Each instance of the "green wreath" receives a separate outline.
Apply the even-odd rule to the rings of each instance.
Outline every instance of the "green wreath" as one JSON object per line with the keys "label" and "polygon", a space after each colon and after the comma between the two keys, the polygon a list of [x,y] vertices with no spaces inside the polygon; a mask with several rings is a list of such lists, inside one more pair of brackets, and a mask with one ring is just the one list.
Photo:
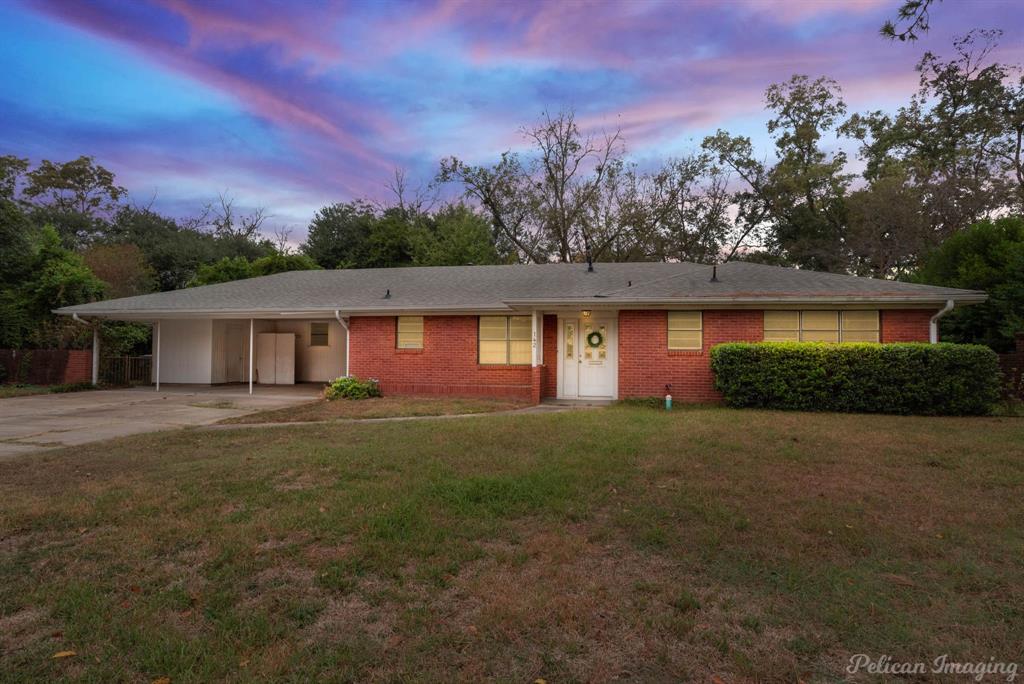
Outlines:
{"label": "green wreath", "polygon": [[587,335],[586,339],[588,346],[592,348],[596,348],[600,347],[603,342],[603,335],[598,331],[593,331]]}

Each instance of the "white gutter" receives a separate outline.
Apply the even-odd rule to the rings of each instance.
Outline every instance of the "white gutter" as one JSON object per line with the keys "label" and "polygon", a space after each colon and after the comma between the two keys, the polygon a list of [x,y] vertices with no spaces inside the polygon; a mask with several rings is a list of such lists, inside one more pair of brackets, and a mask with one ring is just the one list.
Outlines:
{"label": "white gutter", "polygon": [[335,318],[336,318],[345,331],[346,348],[345,349],[345,376],[350,377],[349,363],[350,355],[350,330],[349,323],[341,317],[340,310],[334,310]]}
{"label": "white gutter", "polygon": [[939,320],[954,309],[955,303],[953,299],[948,299],[943,308],[930,318],[930,343],[934,344],[938,342],[938,324]]}

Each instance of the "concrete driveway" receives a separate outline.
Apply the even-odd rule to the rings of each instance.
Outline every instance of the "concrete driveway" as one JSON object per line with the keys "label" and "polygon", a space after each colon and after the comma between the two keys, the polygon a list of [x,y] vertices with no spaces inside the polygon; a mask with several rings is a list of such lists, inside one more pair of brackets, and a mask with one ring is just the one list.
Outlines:
{"label": "concrete driveway", "polygon": [[66,446],[76,445],[121,436],[213,423],[231,417],[308,402],[317,398],[322,387],[318,384],[301,384],[292,386],[274,386],[256,387],[253,396],[248,395],[246,386],[162,386],[158,393],[152,387],[118,390],[105,390],[0,399],[0,459]]}

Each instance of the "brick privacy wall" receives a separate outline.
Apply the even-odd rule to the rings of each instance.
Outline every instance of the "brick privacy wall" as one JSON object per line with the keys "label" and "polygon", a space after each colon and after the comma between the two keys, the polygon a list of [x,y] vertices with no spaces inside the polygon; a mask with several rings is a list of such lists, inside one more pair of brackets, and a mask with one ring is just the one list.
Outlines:
{"label": "brick privacy wall", "polygon": [[907,310],[884,310],[880,311],[881,343],[907,342],[930,342],[930,319],[938,310],[905,309]]}
{"label": "brick privacy wall", "polygon": [[707,310],[703,312],[703,348],[699,351],[687,351],[667,350],[667,311],[638,311],[622,310],[619,315],[619,398],[658,396],[664,396],[666,383],[672,384],[671,393],[674,399],[681,402],[715,402],[722,398],[713,386],[713,375],[710,368],[709,349],[717,343],[732,341],[747,341],[754,342],[763,340],[763,312],[759,310]]}
{"label": "brick privacy wall", "polygon": [[63,382],[69,384],[91,382],[92,376],[92,350],[69,350],[67,361],[64,371]]}
{"label": "brick privacy wall", "polygon": [[543,354],[543,362],[541,378],[541,397],[546,398],[553,398],[557,396],[558,351],[557,345],[558,331],[558,315],[544,315],[543,320],[543,338],[542,342]]}
{"label": "brick privacy wall", "polygon": [[396,348],[396,318],[389,317],[352,317],[350,321],[350,373],[360,378],[378,378],[384,393],[510,397],[533,400],[535,393],[532,387],[535,372],[529,365],[489,366],[478,364],[478,316],[424,316],[424,346],[422,350],[400,350]]}
{"label": "brick privacy wall", "polygon": [[91,382],[91,350],[0,350],[0,364],[6,369],[6,382],[26,382],[32,384],[45,385],[87,382]]}

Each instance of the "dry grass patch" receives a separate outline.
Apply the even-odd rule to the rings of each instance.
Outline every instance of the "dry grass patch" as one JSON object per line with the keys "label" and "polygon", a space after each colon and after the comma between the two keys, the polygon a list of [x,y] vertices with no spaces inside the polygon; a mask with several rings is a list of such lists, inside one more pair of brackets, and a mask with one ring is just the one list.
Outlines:
{"label": "dry grass patch", "polygon": [[[79,679],[92,681],[329,680],[412,681],[464,680],[547,681],[674,680],[779,681],[840,679],[853,652],[929,661],[942,652],[962,661],[1020,658],[1024,633],[1024,421],[777,413],[707,408],[672,412],[616,407],[599,411],[491,416],[468,420],[320,424],[260,430],[182,431],[132,437],[0,463],[0,672],[4,681]],[[52,659],[61,649],[77,652],[72,658]]]}
{"label": "dry grass patch", "polygon": [[419,416],[462,415],[512,410],[528,407],[528,403],[522,401],[480,398],[395,396],[358,400],[338,400],[332,401],[320,400],[296,406],[265,411],[220,421],[225,424],[249,424],[307,422],[343,419],[360,419]]}

